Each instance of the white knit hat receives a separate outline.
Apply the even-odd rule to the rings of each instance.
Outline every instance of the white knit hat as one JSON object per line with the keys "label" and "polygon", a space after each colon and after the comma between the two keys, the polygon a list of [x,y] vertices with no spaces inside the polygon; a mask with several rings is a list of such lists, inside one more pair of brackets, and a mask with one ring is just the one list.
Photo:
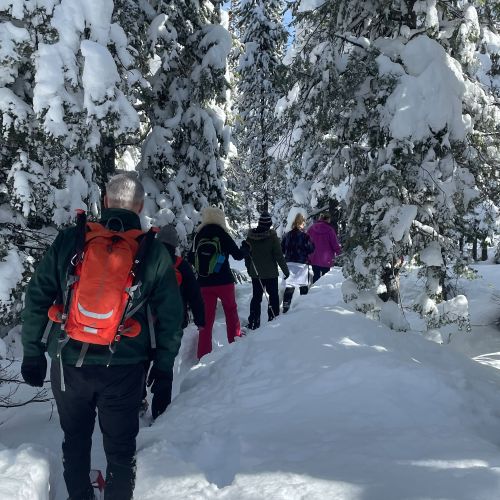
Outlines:
{"label": "white knit hat", "polygon": [[220,226],[225,230],[227,230],[226,220],[225,218],[225,214],[223,210],[217,207],[206,207],[202,209],[202,220],[201,224],[197,227],[197,232],[203,227],[209,224],[216,224]]}

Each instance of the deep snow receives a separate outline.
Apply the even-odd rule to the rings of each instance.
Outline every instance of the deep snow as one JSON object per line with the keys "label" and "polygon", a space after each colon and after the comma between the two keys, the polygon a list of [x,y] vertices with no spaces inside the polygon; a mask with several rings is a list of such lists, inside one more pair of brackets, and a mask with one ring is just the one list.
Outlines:
{"label": "deep snow", "polygon": [[[296,294],[291,310],[268,325],[263,307],[262,327],[235,344],[227,345],[222,313],[217,317],[214,351],[194,367],[195,330],[187,329],[176,365],[175,393],[180,391],[168,410],[150,428],[145,418],[138,440],[138,472],[135,498],[142,500],[185,499],[292,500],[298,499],[387,500],[495,500],[500,492],[500,339],[495,321],[500,315],[500,266],[479,265],[479,278],[459,282],[468,295],[471,311],[472,333],[455,332],[450,344],[438,344],[417,331],[423,326],[408,309],[405,314],[414,331],[399,333],[348,309],[340,298],[341,273],[337,268],[326,276],[304,298]],[[7,447],[0,451],[0,499],[65,499],[59,451],[61,438],[56,411],[48,402],[23,408],[0,410],[0,441]],[[414,300],[416,272],[409,270],[402,280],[402,296],[405,307]],[[237,285],[240,318],[244,319],[248,313],[250,284]],[[93,460],[95,467],[104,468],[104,459],[98,431],[94,437]],[[18,329],[6,339],[11,351],[19,356]],[[50,469],[51,493],[46,493]],[[430,337],[441,340],[436,331]]]}

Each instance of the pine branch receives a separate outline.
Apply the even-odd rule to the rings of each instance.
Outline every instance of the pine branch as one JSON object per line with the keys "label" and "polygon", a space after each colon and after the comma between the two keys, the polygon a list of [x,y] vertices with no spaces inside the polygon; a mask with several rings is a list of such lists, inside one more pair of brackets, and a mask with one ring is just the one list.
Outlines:
{"label": "pine branch", "polygon": [[9,401],[4,398],[0,398],[0,408],[13,408],[26,406],[32,403],[40,403],[52,401],[55,398],[51,397],[45,396],[44,392],[45,390],[40,391],[34,396],[31,399],[21,402],[14,403]]}
{"label": "pine branch", "polygon": [[26,406],[31,403],[35,403],[51,401],[54,397],[50,397],[46,388],[37,389],[34,395],[29,399],[22,401],[13,401],[13,398],[21,387],[27,384],[19,379],[19,374],[13,374],[10,368],[14,363],[14,360],[8,358],[6,366],[0,366],[0,386],[9,384],[7,394],[0,395],[0,408],[12,408]]}

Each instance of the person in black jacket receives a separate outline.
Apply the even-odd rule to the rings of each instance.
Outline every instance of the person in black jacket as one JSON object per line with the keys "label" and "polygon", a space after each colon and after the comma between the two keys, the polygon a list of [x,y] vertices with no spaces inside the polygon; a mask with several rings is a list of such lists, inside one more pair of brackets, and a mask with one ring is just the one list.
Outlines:
{"label": "person in black jacket", "polygon": [[[199,285],[197,281],[196,277],[190,264],[180,256],[176,255],[176,250],[179,243],[179,238],[175,227],[172,223],[162,227],[157,236],[157,238],[166,248],[172,260],[183,303],[183,316],[182,329],[185,329],[189,323],[189,310],[191,310],[195,325],[200,329],[205,325],[205,319],[204,304]],[[164,384],[160,391],[154,392],[152,402],[152,415],[155,420],[162,412],[160,409],[164,409],[171,403],[172,379],[170,379],[168,384]],[[143,396],[142,410],[144,413],[148,406],[146,398],[147,392],[145,386]],[[152,382],[152,378],[150,376],[147,383],[148,387]],[[146,372],[149,368],[149,361],[148,363]]]}
{"label": "person in black jacket", "polygon": [[198,328],[202,328],[205,324],[205,315],[203,298],[196,277],[190,264],[180,256],[176,255],[176,250],[179,243],[178,235],[174,225],[170,224],[161,228],[157,237],[164,245],[168,251],[172,259],[176,273],[184,306],[184,316],[182,328],[186,328],[189,322],[189,315],[188,311],[191,310],[194,323]]}
{"label": "person in black jacket", "polygon": [[202,212],[202,222],[197,229],[189,259],[195,267],[205,306],[205,326],[200,329],[198,347],[198,359],[212,351],[212,331],[218,299],[221,301],[226,319],[226,325],[228,342],[232,343],[236,337],[241,337],[240,324],[235,296],[235,281],[229,263],[230,254],[235,260],[241,260],[249,254],[250,246],[244,241],[240,249],[227,232],[224,211],[216,207],[206,207]]}
{"label": "person in black jacket", "polygon": [[296,284],[299,287],[300,295],[307,295],[309,288],[309,255],[313,253],[315,249],[314,244],[308,234],[304,230],[306,219],[301,213],[297,213],[293,222],[291,231],[285,234],[281,243],[282,249],[290,274],[286,281],[286,286],[283,299],[283,312],[286,313],[290,307]]}

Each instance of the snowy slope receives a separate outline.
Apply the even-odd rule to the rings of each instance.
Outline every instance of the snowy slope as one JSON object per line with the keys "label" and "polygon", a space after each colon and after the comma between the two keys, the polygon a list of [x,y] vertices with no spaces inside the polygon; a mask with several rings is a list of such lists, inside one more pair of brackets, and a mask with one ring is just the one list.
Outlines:
{"label": "snowy slope", "polygon": [[[346,308],[341,301],[339,272],[337,268],[319,282],[306,297],[295,297],[290,312],[234,344],[225,346],[223,317],[218,315],[215,333],[219,345],[193,369],[195,338],[192,329],[186,333],[177,366],[176,392],[181,391],[165,414],[150,427],[142,427],[138,441],[138,473],[135,499],[145,500],[226,499],[251,500],[337,499],[348,500],[495,500],[500,490],[500,372],[487,364],[500,350],[496,326],[473,327],[472,334],[455,334],[449,346],[431,342],[418,333],[397,333]],[[42,491],[50,463],[53,499],[65,499],[59,460],[60,433],[56,419],[49,420],[50,405],[42,404],[36,407],[0,411],[0,439],[11,451],[0,451],[0,499],[48,498],[42,494],[22,494],[23,485],[7,467],[23,464],[27,453],[41,472],[30,479],[32,491]],[[472,324],[480,317],[495,317],[495,297],[500,287],[500,266],[485,267],[484,278],[462,283],[471,292]],[[247,315],[251,287],[247,284],[237,286],[241,318]],[[94,436],[94,464],[101,468],[104,464],[99,435]],[[33,451],[14,451],[23,443],[35,443]],[[470,357],[487,354],[482,365]],[[411,300],[411,286],[403,292],[403,299]],[[18,494],[12,488],[12,483],[19,485]]]}

